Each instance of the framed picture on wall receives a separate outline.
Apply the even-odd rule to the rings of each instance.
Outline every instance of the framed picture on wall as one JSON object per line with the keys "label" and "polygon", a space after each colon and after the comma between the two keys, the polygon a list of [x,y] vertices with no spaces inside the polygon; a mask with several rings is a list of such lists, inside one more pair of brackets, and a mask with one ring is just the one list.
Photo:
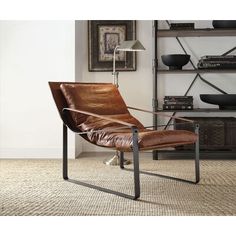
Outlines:
{"label": "framed picture on wall", "polygon": [[[136,39],[136,21],[118,20],[114,21],[106,20],[95,20],[93,21],[88,21],[88,67],[89,71],[93,72],[106,71],[112,71],[112,65],[114,48],[119,45],[125,40],[132,40]],[[116,71],[136,71],[136,53],[132,52],[117,51],[116,56]]]}

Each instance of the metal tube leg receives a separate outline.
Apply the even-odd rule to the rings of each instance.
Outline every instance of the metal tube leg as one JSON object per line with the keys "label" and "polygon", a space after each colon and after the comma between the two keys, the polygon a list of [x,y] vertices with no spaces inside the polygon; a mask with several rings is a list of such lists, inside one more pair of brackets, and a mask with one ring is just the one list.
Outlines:
{"label": "metal tube leg", "polygon": [[120,168],[123,169],[124,169],[124,152],[121,151],[120,154],[120,162],[119,165],[120,163]]}
{"label": "metal tube leg", "polygon": [[68,147],[67,132],[67,127],[63,122],[63,179],[68,180]]}
{"label": "metal tube leg", "polygon": [[[200,165],[199,161],[200,163],[199,158],[199,136],[198,139],[196,143],[195,144],[195,179],[197,184],[200,180]],[[198,136],[199,134],[199,126],[197,123],[195,126],[195,132]]]}
{"label": "metal tube leg", "polygon": [[158,160],[158,152],[159,151],[155,150],[153,152],[153,160]]}
{"label": "metal tube leg", "polygon": [[140,181],[139,160],[139,156],[138,139],[138,132],[137,128],[133,128],[132,130],[133,134],[133,155],[134,173],[134,186],[135,194],[134,199],[136,199],[140,197]]}

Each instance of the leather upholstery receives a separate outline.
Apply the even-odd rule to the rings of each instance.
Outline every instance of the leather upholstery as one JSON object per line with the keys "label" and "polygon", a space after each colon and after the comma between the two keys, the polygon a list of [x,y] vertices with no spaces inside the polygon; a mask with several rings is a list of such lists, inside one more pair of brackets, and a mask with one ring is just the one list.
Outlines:
{"label": "leather upholstery", "polygon": [[[60,88],[64,97],[67,102],[67,106],[71,108],[85,111],[107,116],[136,125],[139,130],[139,137],[138,141],[140,150],[151,150],[166,147],[173,147],[178,145],[195,143],[197,139],[197,135],[191,132],[182,130],[172,130],[154,131],[145,129],[143,125],[129,113],[125,103],[116,87],[111,84],[96,84],[74,83],[61,83]],[[121,151],[132,151],[132,134],[130,129],[114,122],[95,117],[80,114],[72,112],[71,114],[74,124],[78,130],[85,131],[97,131],[99,132],[88,133],[86,139],[97,145],[110,148],[114,148]],[[54,100],[58,97],[54,96]]]}
{"label": "leather upholstery", "polygon": [[63,94],[60,88],[60,85],[63,84],[76,84],[72,82],[49,82],[49,84],[54,100],[60,116],[65,124],[67,124],[68,127],[75,132],[77,132],[79,131],[77,127],[76,127],[74,122],[70,114],[69,114],[65,117],[62,112],[63,108],[67,108],[68,106],[67,102],[64,95]]}
{"label": "leather upholstery", "polygon": [[[84,131],[94,131],[96,130],[100,132],[87,133],[88,139],[93,143],[97,145],[105,147],[114,148],[121,151],[132,151],[132,133],[130,129],[118,124],[108,121],[93,117],[89,117],[84,123],[80,125],[80,129]],[[191,132],[182,130],[171,130],[155,131],[144,128],[142,124],[138,125],[139,131],[138,141],[140,150],[151,150],[156,148],[165,147],[173,147],[179,145],[194,143],[197,139],[197,135]],[[137,120],[133,117],[129,115],[125,114],[126,115],[113,115],[112,117],[123,121],[131,123],[135,123]]]}
{"label": "leather upholstery", "polygon": [[[65,97],[70,108],[81,110],[102,115],[109,115],[122,114],[129,113],[123,100],[119,92],[113,84],[106,84],[106,86],[103,84],[62,84],[60,87]],[[72,113],[72,117],[77,126],[79,125],[87,119],[87,116],[83,114]]]}

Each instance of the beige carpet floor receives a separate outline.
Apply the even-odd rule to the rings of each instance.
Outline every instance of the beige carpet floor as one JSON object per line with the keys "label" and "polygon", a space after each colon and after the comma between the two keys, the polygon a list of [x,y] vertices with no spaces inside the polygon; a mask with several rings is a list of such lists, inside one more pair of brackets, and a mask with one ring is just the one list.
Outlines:
{"label": "beige carpet floor", "polygon": [[[147,175],[141,174],[141,198],[137,201],[127,199],[64,181],[61,177],[61,160],[0,160],[0,216],[46,215],[49,216],[61,215],[79,216],[102,215],[130,215],[143,216],[154,215],[154,216],[163,215],[236,215],[236,160],[201,160],[201,182],[197,185],[180,182]],[[107,155],[103,157],[86,156],[76,160],[71,160],[69,164],[70,170],[70,177],[76,179],[99,186],[131,194],[133,189],[133,177],[132,172],[120,170],[119,167],[113,167],[104,165],[102,161]],[[140,166],[142,170],[171,175],[183,178],[193,178],[193,160],[165,160],[153,161],[149,154],[143,154],[140,161]],[[131,164],[128,168],[132,168]]]}

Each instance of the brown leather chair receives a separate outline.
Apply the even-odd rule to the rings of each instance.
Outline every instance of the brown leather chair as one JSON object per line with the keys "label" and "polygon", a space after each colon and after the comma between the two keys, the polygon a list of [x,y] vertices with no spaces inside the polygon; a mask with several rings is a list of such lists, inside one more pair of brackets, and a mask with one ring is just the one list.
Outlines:
{"label": "brown leather chair", "polygon": [[[160,131],[147,129],[135,118],[130,114],[129,109],[152,113],[159,115],[168,116],[161,113],[156,113],[132,107],[127,107],[118,90],[113,84],[107,83],[87,83],[49,82],[52,93],[54,99],[63,123],[63,179],[85,186],[90,187],[121,196],[133,199],[139,198],[140,194],[140,181],[139,177],[140,173],[144,173],[194,183],[198,183],[200,179],[199,156],[198,125],[192,121],[184,118],[170,117],[173,119],[179,119],[185,122],[189,122],[195,125],[195,133],[183,130],[164,130]],[[134,196],[132,196],[74,180],[68,178],[67,137],[67,126],[74,132],[81,135],[86,140],[96,145],[120,151],[120,167],[124,169],[123,160],[124,162],[124,152],[133,152],[134,176]],[[174,147],[184,144],[195,144],[195,180],[191,181],[157,174],[144,172],[139,170],[139,151],[148,150],[156,150],[168,147]]]}

